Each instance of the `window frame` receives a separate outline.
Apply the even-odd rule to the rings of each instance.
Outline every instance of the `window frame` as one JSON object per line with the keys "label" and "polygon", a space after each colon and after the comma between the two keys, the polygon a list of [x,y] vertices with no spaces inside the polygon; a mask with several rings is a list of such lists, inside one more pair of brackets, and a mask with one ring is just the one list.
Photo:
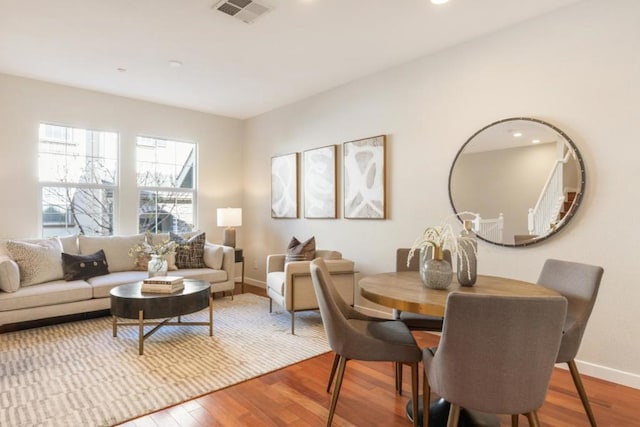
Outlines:
{"label": "window frame", "polygon": [[[137,194],[136,220],[138,233],[143,233],[147,231],[140,228],[141,223],[140,220],[142,214],[140,208],[141,195],[145,192],[154,194],[157,198],[158,193],[190,193],[192,196],[192,226],[190,231],[194,231],[198,229],[198,179],[197,179],[199,164],[199,145],[194,142],[168,138],[140,134],[136,136],[135,143],[136,158],[135,159],[135,170]],[[169,186],[158,186],[140,185],[138,181],[138,166],[140,161],[138,158],[138,147],[143,146],[144,148],[157,150],[158,145],[152,146],[139,143],[142,139],[149,140],[154,140],[155,144],[172,142],[170,143],[187,144],[192,146],[193,165],[192,176],[193,188],[188,188]],[[152,232],[164,232],[156,230],[149,230]]]}
{"label": "window frame", "polygon": [[[42,237],[45,237],[45,229],[58,228],[66,230],[58,235],[68,234],[68,228],[77,229],[79,226],[71,216],[70,222],[64,223],[44,223],[44,189],[48,187],[53,188],[67,189],[71,188],[75,189],[79,189],[111,191],[112,195],[111,228],[111,234],[101,234],[99,235],[108,236],[115,235],[118,228],[119,196],[121,170],[120,155],[121,151],[120,146],[121,139],[120,132],[113,130],[108,130],[85,127],[79,127],[71,125],[43,121],[38,123],[37,153],[37,181],[39,190],[38,197],[38,224]],[[40,157],[43,153],[40,144],[43,142],[54,143],[64,145],[74,145],[68,140],[61,140],[41,138],[41,126],[49,126],[65,128],[67,131],[79,130],[87,132],[108,133],[115,134],[115,159],[105,158],[110,161],[114,159],[115,163],[114,171],[115,175],[114,184],[85,183],[73,181],[62,181],[42,180],[40,176]],[[68,209],[66,210],[67,215],[71,215]],[[65,157],[73,156],[65,153]],[[80,235],[80,230],[75,231]]]}

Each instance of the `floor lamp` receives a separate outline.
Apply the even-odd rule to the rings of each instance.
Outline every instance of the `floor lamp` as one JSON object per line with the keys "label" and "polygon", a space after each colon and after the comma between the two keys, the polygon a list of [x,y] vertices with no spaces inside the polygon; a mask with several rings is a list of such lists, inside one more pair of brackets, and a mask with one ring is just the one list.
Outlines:
{"label": "floor lamp", "polygon": [[242,225],[242,208],[217,208],[217,225],[220,227],[225,227],[223,237],[223,245],[233,247],[235,248],[236,243],[235,227]]}

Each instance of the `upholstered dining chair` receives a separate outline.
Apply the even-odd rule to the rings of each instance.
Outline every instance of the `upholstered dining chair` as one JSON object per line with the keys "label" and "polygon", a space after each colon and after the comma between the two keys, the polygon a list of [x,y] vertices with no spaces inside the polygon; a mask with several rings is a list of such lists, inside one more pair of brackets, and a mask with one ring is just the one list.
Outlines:
{"label": "upholstered dining chair", "polygon": [[591,426],[596,427],[596,421],[574,359],[579,349],[586,325],[593,309],[604,271],[602,267],[573,262],[551,259],[546,260],[539,277],[537,283],[541,285],[556,290],[568,299],[568,309],[563,331],[561,344],[555,363],[567,363],[574,383],[585,410]]}
{"label": "upholstered dining chair", "polygon": [[[421,351],[410,331],[402,322],[393,320],[383,321],[360,320],[348,317],[350,308],[340,296],[335,287],[324,260],[319,257],[311,262],[310,268],[312,281],[317,297],[321,315],[331,349],[339,356],[336,378],[336,382],[333,392],[327,422],[327,427],[331,425],[334,415],[344,375],[347,360],[382,361],[398,362],[410,364],[412,369],[412,393],[414,414],[418,409],[418,365],[421,358]],[[417,426],[417,417],[414,417],[414,426]]]}
{"label": "upholstered dining chair", "polygon": [[539,426],[537,410],[544,402],[560,342],[567,308],[567,300],[561,296],[531,297],[486,295],[453,292],[448,296],[442,336],[437,349],[424,348],[423,353],[424,372],[423,377],[423,426],[429,426],[429,399],[431,390],[451,404],[448,426],[458,426],[461,407],[488,413],[512,415],[512,425],[517,426],[518,414],[526,414],[531,426]]}

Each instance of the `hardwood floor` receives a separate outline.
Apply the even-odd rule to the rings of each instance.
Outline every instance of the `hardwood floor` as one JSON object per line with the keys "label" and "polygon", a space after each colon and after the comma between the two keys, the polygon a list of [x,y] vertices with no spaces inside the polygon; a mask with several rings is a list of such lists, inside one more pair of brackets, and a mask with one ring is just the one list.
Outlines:
{"label": "hardwood floor", "polygon": [[[334,354],[328,353],[279,370],[122,424],[126,427],[146,427],[269,426],[324,426],[331,396],[324,390]],[[409,422],[405,416],[405,407],[410,389],[408,367],[405,373],[404,396],[397,396],[393,388],[394,374],[391,363],[350,361],[347,366],[343,385],[334,420],[334,426],[410,426]],[[583,375],[584,384],[600,427],[640,426],[640,391]],[[588,422],[568,371],[555,368],[547,398],[539,413],[540,420],[543,426],[565,427],[588,426]],[[419,332],[414,335],[421,347],[437,345],[439,336]],[[264,295],[264,291],[245,285],[245,291]],[[511,419],[507,416],[500,416],[501,426],[509,426]],[[527,426],[526,418],[520,417],[520,425]]]}

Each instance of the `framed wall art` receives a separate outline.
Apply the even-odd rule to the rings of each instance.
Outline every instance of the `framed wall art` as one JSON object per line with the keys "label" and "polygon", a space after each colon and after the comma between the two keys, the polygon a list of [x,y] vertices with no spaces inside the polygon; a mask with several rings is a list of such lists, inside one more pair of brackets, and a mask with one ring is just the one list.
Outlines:
{"label": "framed wall art", "polygon": [[343,154],[344,206],[344,217],[348,219],[386,219],[386,205],[385,182],[386,178],[385,163],[386,135],[367,138],[343,143]]}
{"label": "framed wall art", "polygon": [[272,218],[298,218],[298,153],[292,153],[290,154],[272,157],[271,162],[271,214]]}
{"label": "framed wall art", "polygon": [[336,145],[329,146],[303,151],[304,205],[304,218],[330,218],[332,219],[337,217],[336,190]]}

